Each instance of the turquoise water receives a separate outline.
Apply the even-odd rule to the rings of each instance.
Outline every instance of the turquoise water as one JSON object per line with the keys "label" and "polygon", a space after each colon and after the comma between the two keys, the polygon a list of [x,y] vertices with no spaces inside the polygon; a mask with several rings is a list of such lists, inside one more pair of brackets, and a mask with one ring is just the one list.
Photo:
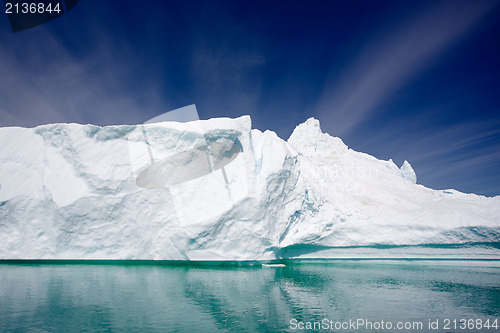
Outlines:
{"label": "turquoise water", "polygon": [[[288,264],[284,267],[264,267],[260,266],[230,267],[207,266],[132,264],[118,262],[101,265],[93,263],[73,264],[30,264],[8,263],[0,264],[0,331],[37,332],[115,331],[132,332],[212,332],[223,331],[244,332],[301,331],[302,326],[313,325],[331,332],[378,331],[447,332],[500,332],[500,328],[483,328],[484,323],[494,324],[494,320],[500,321],[500,269],[497,263],[452,262],[448,264],[398,261],[385,262],[367,261],[340,261],[322,263]],[[387,322],[393,324],[414,325],[412,329],[387,329]],[[473,328],[460,329],[460,319],[474,320]],[[355,329],[345,326],[349,321],[361,324]],[[437,329],[429,329],[429,322],[438,324]],[[345,329],[335,329],[335,325],[343,325]]]}

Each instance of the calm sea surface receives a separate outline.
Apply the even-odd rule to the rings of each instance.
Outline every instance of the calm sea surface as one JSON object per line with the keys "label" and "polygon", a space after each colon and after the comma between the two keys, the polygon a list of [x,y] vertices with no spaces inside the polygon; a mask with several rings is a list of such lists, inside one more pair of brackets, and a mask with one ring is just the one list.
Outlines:
{"label": "calm sea surface", "polygon": [[0,264],[0,331],[37,332],[119,331],[128,332],[208,332],[225,331],[242,332],[303,331],[307,328],[336,332],[368,331],[373,332],[397,331],[420,332],[500,332],[494,325],[500,325],[500,269],[497,263],[456,262],[447,265],[439,263],[407,262],[340,261],[324,263],[289,264],[284,267],[218,267],[112,264],[20,264],[16,263]]}

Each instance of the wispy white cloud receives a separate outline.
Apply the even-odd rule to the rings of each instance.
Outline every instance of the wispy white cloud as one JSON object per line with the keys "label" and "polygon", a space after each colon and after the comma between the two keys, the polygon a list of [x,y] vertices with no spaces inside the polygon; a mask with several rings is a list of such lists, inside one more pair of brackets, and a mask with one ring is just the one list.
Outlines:
{"label": "wispy white cloud", "polygon": [[[4,36],[6,47],[0,49],[0,100],[0,126],[34,126],[47,123],[64,122],[97,123],[102,125],[140,123],[165,112],[193,103],[198,104],[200,113],[218,116],[232,116],[255,113],[259,102],[261,75],[259,68],[265,64],[265,59],[260,51],[234,39],[231,34],[219,40],[202,40],[203,35],[186,36],[181,55],[172,45],[164,49],[160,44],[167,34],[160,31],[150,34],[146,31],[140,31],[144,37],[138,46],[134,36],[121,34],[122,26],[112,27],[98,20],[72,36],[85,36],[93,45],[78,45],[82,52],[76,52],[68,41],[63,41],[46,27],[41,26],[18,35]],[[143,54],[152,49],[154,54]],[[231,47],[236,41],[240,47]]]}
{"label": "wispy white cloud", "polygon": [[486,146],[491,149],[493,142],[497,141],[500,137],[500,119],[479,120],[450,124],[445,127],[437,128],[431,124],[429,119],[417,119],[409,117],[404,120],[395,121],[383,127],[377,132],[367,137],[363,140],[359,141],[360,146],[366,146],[371,145],[378,148],[383,145],[386,151],[390,151],[396,155],[401,159],[409,159],[421,162],[439,161],[443,162],[443,157],[448,156],[460,157],[456,155],[462,151],[474,154],[479,152],[473,147]]}
{"label": "wispy white cloud", "polygon": [[[141,122],[159,113],[165,112],[164,106],[168,107],[168,103],[156,88],[159,78],[150,76],[148,81],[137,82],[138,75],[141,71],[140,64],[131,60],[132,52],[118,40],[109,38],[105,29],[94,27],[95,31],[88,31],[90,35],[96,36],[95,45],[89,45],[86,53],[75,55],[45,27],[38,27],[22,34],[9,36],[5,47],[0,49],[0,78],[0,94],[1,98],[0,109],[0,126],[35,126],[41,124],[59,122],[71,122],[109,124],[117,124]],[[147,111],[151,114],[141,115]]]}
{"label": "wispy white cloud", "polygon": [[409,161],[415,169],[419,183],[434,188],[453,188],[463,191],[493,195],[498,194],[498,187],[500,183],[500,178],[497,171],[500,167],[500,118],[476,119],[459,120],[449,116],[454,114],[449,108],[453,105],[439,105],[434,108],[419,112],[412,112],[404,116],[378,126],[376,131],[371,131],[364,136],[356,135],[354,149],[365,151],[383,159],[391,158],[400,166],[405,159]]}
{"label": "wispy white cloud", "polygon": [[316,106],[316,114],[335,135],[344,136],[348,134],[363,122],[367,120],[402,87],[407,84],[437,59],[467,32],[497,4],[493,1],[454,1],[450,2],[440,2],[424,13],[395,27],[389,36],[381,35],[374,38],[366,45],[360,49],[360,53],[346,69],[341,77],[331,76],[325,85],[323,93]]}

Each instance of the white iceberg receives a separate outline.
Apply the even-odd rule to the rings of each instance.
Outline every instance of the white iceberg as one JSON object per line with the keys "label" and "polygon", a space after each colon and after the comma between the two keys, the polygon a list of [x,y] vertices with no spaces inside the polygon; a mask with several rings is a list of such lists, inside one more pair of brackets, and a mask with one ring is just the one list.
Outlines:
{"label": "white iceberg", "polygon": [[[491,198],[449,190],[433,190],[417,184],[415,172],[407,161],[400,169],[391,161],[383,161],[348,148],[340,139],[321,132],[319,122],[312,118],[297,127],[287,142],[281,139],[273,132],[251,129],[250,116],[234,119],[221,118],[186,123],[166,122],[133,126],[100,126],[71,124],[55,124],[29,128],[0,128],[0,259],[147,259],[170,260],[271,260],[285,258],[387,257],[500,258],[500,196]],[[225,151],[220,152],[219,161],[226,157],[223,174],[215,162],[196,172],[196,177],[187,177],[184,172],[192,172],[193,159],[201,160],[202,153],[188,154],[183,152],[207,146],[206,142],[231,142],[238,139],[238,154],[224,157]],[[148,148],[166,164],[173,155],[179,181],[164,181],[162,188],[144,188],[137,185],[139,175],[150,166]],[[141,126],[147,127],[149,144],[142,143]],[[204,132],[196,132],[200,124]]]}

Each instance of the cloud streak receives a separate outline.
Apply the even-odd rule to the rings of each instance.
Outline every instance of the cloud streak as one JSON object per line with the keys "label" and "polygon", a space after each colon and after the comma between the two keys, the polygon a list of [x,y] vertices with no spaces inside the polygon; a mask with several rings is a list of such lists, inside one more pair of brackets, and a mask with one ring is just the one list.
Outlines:
{"label": "cloud streak", "polygon": [[369,119],[401,88],[412,80],[469,30],[494,7],[495,2],[478,1],[468,2],[455,1],[442,3],[398,28],[388,37],[380,36],[365,47],[340,79],[332,76],[327,80],[323,93],[316,106],[316,114],[336,135],[345,136],[355,130],[357,126]]}
{"label": "cloud streak", "polygon": [[[0,48],[0,99],[0,126],[23,126],[30,127],[48,123],[65,122],[92,123],[102,125],[141,123],[162,113],[196,102],[201,115],[216,116],[235,116],[255,113],[259,100],[261,75],[257,69],[264,65],[265,59],[257,48],[245,45],[230,34],[215,42],[204,34],[184,32],[185,36],[166,42],[172,32],[172,28],[150,32],[146,26],[138,26],[135,34],[121,35],[126,28],[118,17],[105,18],[113,23],[97,21],[78,28],[78,32],[68,35],[71,39],[83,38],[82,42],[75,47],[62,36],[60,24],[56,33],[43,26],[18,34],[0,35],[0,42],[8,47]],[[88,13],[81,12],[82,17],[87,18]],[[230,46],[238,42],[237,49]]]}
{"label": "cloud streak", "polygon": [[[368,147],[372,150],[380,152],[379,158],[387,159],[392,158],[400,165],[405,159],[410,161],[416,172],[419,183],[436,188],[454,188],[462,191],[480,193],[487,195],[498,195],[498,186],[500,179],[497,172],[500,159],[500,118],[481,120],[472,120],[459,122],[442,127],[432,124],[433,118],[430,111],[429,114],[416,116],[393,121],[382,127],[378,131],[358,142],[359,146]],[[416,132],[414,128],[420,128]]]}
{"label": "cloud streak", "polygon": [[35,30],[25,32],[21,35],[2,36],[8,40],[8,48],[0,48],[0,61],[3,65],[0,69],[0,93],[2,100],[0,107],[0,126],[23,126],[30,127],[48,123],[65,122],[93,123],[102,125],[113,124],[139,123],[165,111],[164,107],[169,103],[161,97],[157,89],[159,78],[151,74],[148,81],[139,81],[141,69],[140,64],[132,62],[130,54],[123,54],[126,48],[106,36],[106,30],[94,26],[88,35],[100,36],[95,41],[95,45],[89,45],[85,55],[75,55],[45,27],[39,27]]}

